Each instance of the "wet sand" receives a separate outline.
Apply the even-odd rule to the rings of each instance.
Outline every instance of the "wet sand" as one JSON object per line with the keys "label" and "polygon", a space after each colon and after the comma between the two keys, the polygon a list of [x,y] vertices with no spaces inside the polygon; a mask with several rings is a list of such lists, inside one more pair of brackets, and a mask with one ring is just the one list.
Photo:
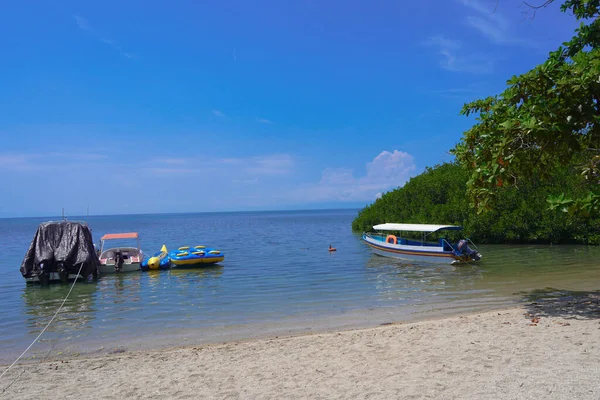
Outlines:
{"label": "wet sand", "polygon": [[239,399],[318,398],[356,398],[387,399],[391,398],[480,399],[599,399],[600,393],[600,296],[592,292],[577,300],[567,298],[533,302],[523,307],[412,323],[388,324],[368,329],[232,342],[166,350],[126,352],[95,357],[17,365],[0,381],[0,398],[21,399],[53,398],[100,399],[127,398],[168,399],[224,398]]}

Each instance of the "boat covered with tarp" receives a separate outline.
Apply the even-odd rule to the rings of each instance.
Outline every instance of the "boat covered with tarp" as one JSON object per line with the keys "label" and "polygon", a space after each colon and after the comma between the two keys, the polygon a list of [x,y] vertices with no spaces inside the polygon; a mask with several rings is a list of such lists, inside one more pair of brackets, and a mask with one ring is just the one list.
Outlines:
{"label": "boat covered with tarp", "polygon": [[20,268],[21,273],[28,283],[37,282],[44,284],[57,281],[65,282],[77,278],[83,278],[88,281],[98,278],[99,259],[94,246],[91,231],[86,223],[69,221],[51,221],[40,224],[28,249]]}
{"label": "boat covered with tarp", "polygon": [[[462,226],[448,225],[418,224],[390,223],[386,223],[373,226],[373,230],[381,232],[375,233],[363,233],[362,239],[372,250],[377,255],[411,261],[434,263],[446,263],[453,264],[468,263],[481,260],[482,256],[471,241],[467,238],[463,238],[455,242],[443,237],[435,241],[429,239],[429,235],[446,231],[457,231],[462,230]],[[400,236],[402,232],[420,233],[421,239],[416,239]],[[469,243],[475,248],[470,248]]]}

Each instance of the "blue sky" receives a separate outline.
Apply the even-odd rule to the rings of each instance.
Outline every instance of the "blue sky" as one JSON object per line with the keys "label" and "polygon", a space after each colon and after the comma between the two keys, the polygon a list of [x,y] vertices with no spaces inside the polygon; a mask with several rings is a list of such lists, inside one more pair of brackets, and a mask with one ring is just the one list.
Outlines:
{"label": "blue sky", "polygon": [[4,4],[0,19],[0,173],[3,190],[0,199],[0,216],[58,215],[64,206],[68,215],[84,214],[89,204],[91,214],[216,211],[347,207],[361,207],[430,166],[451,159],[447,152],[474,121],[458,115],[463,102],[500,92],[507,79],[542,62],[550,51],[572,36],[576,23],[572,17],[558,12],[558,2],[528,18],[521,0],[490,0],[407,1],[197,1],[161,2],[107,0],[102,2],[12,2]]}

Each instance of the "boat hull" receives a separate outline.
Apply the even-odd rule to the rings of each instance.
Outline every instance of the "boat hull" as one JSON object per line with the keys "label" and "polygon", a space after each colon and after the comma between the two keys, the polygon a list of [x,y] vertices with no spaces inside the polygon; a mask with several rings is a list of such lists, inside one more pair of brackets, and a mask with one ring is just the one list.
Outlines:
{"label": "boat hull", "polygon": [[453,251],[449,250],[444,250],[443,246],[437,246],[431,245],[423,246],[407,245],[387,243],[385,241],[379,240],[365,234],[362,239],[370,247],[374,254],[381,256],[386,257],[409,261],[442,264],[454,264],[461,263],[466,261],[455,255]]}
{"label": "boat hull", "polygon": [[[100,255],[100,263],[99,270],[100,274],[124,273],[127,272],[139,271],[144,258],[144,252],[138,248],[132,247],[119,247],[117,248],[111,248],[103,251]],[[115,270],[115,257],[119,254],[121,254],[123,263],[119,271]]]}
{"label": "boat hull", "polygon": [[120,271],[115,271],[115,264],[101,264],[99,268],[100,275],[101,274],[121,273],[128,272],[139,271],[141,268],[139,261],[134,263],[133,262],[129,264],[128,263],[124,263]]}

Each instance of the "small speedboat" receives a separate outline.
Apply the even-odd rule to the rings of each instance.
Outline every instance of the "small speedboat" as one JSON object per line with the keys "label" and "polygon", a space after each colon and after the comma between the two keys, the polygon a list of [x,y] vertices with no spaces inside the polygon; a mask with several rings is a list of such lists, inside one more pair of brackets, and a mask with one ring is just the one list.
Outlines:
{"label": "small speedboat", "polygon": [[[377,255],[405,260],[431,263],[454,264],[470,263],[481,260],[482,256],[477,249],[470,249],[468,242],[475,245],[467,239],[462,239],[455,243],[451,243],[447,238],[441,238],[434,242],[426,240],[428,235],[442,231],[457,231],[463,228],[459,226],[449,225],[415,224],[385,223],[373,226],[374,231],[382,231],[386,233],[363,233],[362,239],[372,250]],[[390,232],[418,232],[422,234],[421,240],[417,240],[406,238],[389,233]]]}
{"label": "small speedboat", "polygon": [[165,269],[170,269],[170,262],[166,245],[163,245],[160,251],[156,253],[151,257],[147,259],[142,261],[140,267],[143,271]]}
{"label": "small speedboat", "polygon": [[178,249],[169,253],[170,262],[173,266],[182,268],[198,266],[204,264],[214,264],[224,260],[224,255],[221,251],[203,246],[196,246],[192,247],[184,246],[178,248]]}
{"label": "small speedboat", "polygon": [[[100,274],[127,272],[140,270],[140,265],[144,257],[142,250],[140,249],[139,236],[137,232],[128,233],[106,234],[101,238],[100,259],[100,266],[99,268]],[[105,250],[105,243],[110,240],[122,240],[125,239],[134,239],[138,242],[136,247],[113,247]]]}

